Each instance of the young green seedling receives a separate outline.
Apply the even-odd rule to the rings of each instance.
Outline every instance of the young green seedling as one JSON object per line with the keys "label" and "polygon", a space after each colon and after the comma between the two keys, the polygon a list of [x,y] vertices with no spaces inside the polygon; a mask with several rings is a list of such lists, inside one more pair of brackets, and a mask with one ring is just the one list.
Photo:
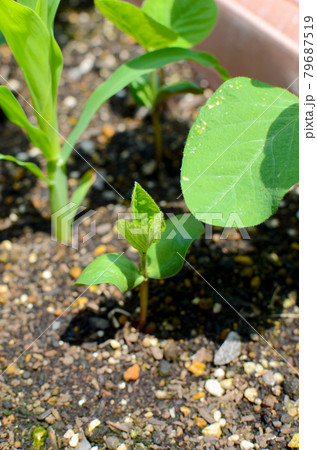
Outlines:
{"label": "young green seedling", "polygon": [[[46,160],[47,175],[34,163],[24,161],[9,155],[0,154],[0,158],[11,161],[29,170],[47,183],[49,190],[51,211],[54,219],[53,224],[55,236],[59,241],[68,242],[71,237],[71,225],[78,209],[95,178],[94,173],[89,171],[84,175],[75,191],[69,200],[66,167],[67,160],[62,153],[59,137],[57,110],[57,93],[63,62],[61,51],[54,37],[53,30],[54,19],[60,0],[6,0],[1,0],[0,29],[3,34],[19,65],[29,90],[38,127],[31,124],[17,100],[8,87],[0,85],[0,106],[8,119],[25,130],[31,142],[41,150]],[[59,215],[60,210],[64,213],[68,210],[68,221],[62,220],[63,214]],[[1,82],[6,81],[2,78]]]}
{"label": "young green seedling", "polygon": [[225,82],[210,98],[202,108],[190,131],[185,147],[181,172],[181,183],[183,195],[188,208],[198,220],[218,226],[226,226],[232,214],[240,221],[240,226],[247,227],[259,224],[275,213],[282,198],[291,187],[298,182],[299,163],[298,159],[299,145],[299,99],[288,91],[250,78],[238,77]]}
{"label": "young green seedling", "polygon": [[75,284],[80,285],[94,285],[104,283],[114,284],[123,293],[140,285],[140,311],[139,328],[142,329],[146,323],[149,292],[149,280],[170,278],[178,273],[182,268],[187,250],[193,241],[204,232],[204,226],[189,214],[185,217],[182,215],[173,217],[165,222],[162,212],[154,201],[139,184],[135,183],[131,201],[131,211],[132,221],[118,220],[117,225],[118,230],[139,253],[140,263],[138,267],[123,254],[115,253],[101,255],[86,267]]}
{"label": "young green seedling", "polygon": [[[117,27],[134,38],[148,52],[159,49],[176,48],[190,48],[202,41],[210,32],[216,22],[217,16],[217,8],[214,0],[144,0],[141,9],[127,2],[116,0],[95,0],[96,5],[105,17],[112,21]],[[164,73],[162,67],[159,76],[154,71],[139,78],[130,84],[131,93],[137,103],[146,107],[151,110],[154,133],[156,164],[158,168],[162,159],[162,136],[160,114],[161,105],[170,97],[177,94],[185,93],[202,94],[203,90],[200,86],[192,82],[183,81],[168,85],[164,83]],[[228,78],[226,71],[221,67],[217,68],[224,79]]]}

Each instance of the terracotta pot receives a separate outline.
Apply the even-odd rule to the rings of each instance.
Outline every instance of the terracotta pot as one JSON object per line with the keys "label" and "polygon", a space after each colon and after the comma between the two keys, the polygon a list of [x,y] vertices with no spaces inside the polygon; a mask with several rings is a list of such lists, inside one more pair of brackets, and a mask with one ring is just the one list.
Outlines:
{"label": "terracotta pot", "polygon": [[[248,76],[278,86],[287,88],[298,95],[298,81],[294,81],[298,78],[298,60],[299,54],[298,41],[299,6],[297,0],[216,0],[218,5],[219,13],[217,24],[209,36],[197,48],[214,54],[228,71],[231,77],[238,76]],[[217,73],[213,70],[194,64],[195,69],[199,72],[204,74],[210,83],[212,89],[216,89],[221,84],[221,80]],[[131,2],[140,6],[141,0],[131,0]]]}
{"label": "terracotta pot", "polygon": [[[238,76],[248,76],[280,87],[289,88],[293,93],[298,93],[298,66],[299,51],[298,46],[298,25],[299,19],[298,0],[217,0],[219,15],[216,26],[206,40],[199,45],[199,49],[212,53],[219,59],[221,64],[228,70],[231,77]],[[222,82],[213,70],[199,68],[207,75],[212,88],[216,88]]]}

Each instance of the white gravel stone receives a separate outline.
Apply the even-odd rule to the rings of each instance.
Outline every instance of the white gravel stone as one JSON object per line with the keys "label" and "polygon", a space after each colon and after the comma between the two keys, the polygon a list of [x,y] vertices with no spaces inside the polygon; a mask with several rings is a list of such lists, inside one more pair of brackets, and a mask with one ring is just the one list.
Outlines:
{"label": "white gravel stone", "polygon": [[90,433],[97,427],[101,424],[100,420],[99,419],[95,419],[91,421],[88,425],[88,430]]}
{"label": "white gravel stone", "polygon": [[239,435],[235,434],[234,434],[230,436],[229,435],[228,440],[230,442],[235,442],[239,441]]}
{"label": "white gravel stone", "polygon": [[77,447],[77,446],[79,442],[79,433],[77,433],[73,435],[69,442],[69,446],[73,448]]}
{"label": "white gravel stone", "polygon": [[215,411],[213,416],[215,421],[218,422],[219,422],[222,416],[220,411],[218,410]]}
{"label": "white gravel stone", "polygon": [[217,422],[210,425],[209,425],[202,430],[202,434],[205,436],[215,436],[218,438],[220,438],[222,433],[221,427],[219,423],[218,424]]}
{"label": "white gravel stone", "polygon": [[258,396],[258,392],[256,388],[247,388],[244,392],[244,396],[253,404]]}
{"label": "white gravel stone", "polygon": [[65,433],[63,437],[66,439],[71,439],[74,435],[75,434],[73,430],[72,429],[68,429]]}
{"label": "white gravel stone", "polygon": [[244,365],[244,370],[246,374],[253,374],[256,370],[256,364],[253,362],[245,362]]}
{"label": "white gravel stone", "polygon": [[110,346],[113,347],[111,348],[115,350],[119,348],[120,348],[121,344],[117,340],[113,339],[110,340]]}
{"label": "white gravel stone", "polygon": [[50,279],[52,276],[51,272],[49,270],[45,270],[42,274],[42,278],[45,279]]}
{"label": "white gravel stone", "polygon": [[243,450],[249,450],[254,448],[254,444],[246,440],[243,440],[240,444],[240,449]]}
{"label": "white gravel stone", "polygon": [[216,377],[214,378],[218,378],[220,379],[225,377],[225,371],[221,368],[217,368],[214,372],[214,374],[212,374]]}
{"label": "white gravel stone", "polygon": [[210,379],[206,381],[205,385],[205,389],[211,394],[217,397],[221,397],[224,393],[225,392],[224,390],[221,386],[218,380],[214,379]]}
{"label": "white gravel stone", "polygon": [[284,380],[284,376],[280,373],[278,372],[274,374],[274,379],[277,384],[282,384]]}

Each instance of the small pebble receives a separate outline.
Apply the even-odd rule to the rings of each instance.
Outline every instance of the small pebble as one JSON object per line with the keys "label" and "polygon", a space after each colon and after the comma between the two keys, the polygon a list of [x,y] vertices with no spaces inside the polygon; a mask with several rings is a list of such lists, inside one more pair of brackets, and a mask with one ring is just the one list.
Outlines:
{"label": "small pebble", "polygon": [[136,364],[134,364],[134,365],[130,367],[124,372],[123,377],[125,382],[134,381],[138,379],[140,374],[140,367]]}
{"label": "small pebble", "polygon": [[258,397],[258,392],[256,388],[247,388],[244,392],[245,399],[246,397],[250,402],[254,403],[256,398]]}
{"label": "small pebble", "polygon": [[45,270],[42,274],[42,278],[45,279],[50,279],[52,276],[51,272],[49,270]]}
{"label": "small pebble", "polygon": [[234,434],[230,436],[229,435],[228,440],[230,442],[235,442],[239,441],[239,435],[235,434]]}
{"label": "small pebble", "polygon": [[222,380],[220,383],[222,387],[226,390],[231,389],[233,385],[233,378],[229,378]]}
{"label": "small pebble", "polygon": [[224,342],[219,349],[215,352],[214,359],[214,364],[219,365],[228,364],[240,355],[241,351],[241,339],[238,333],[231,331],[227,336]]}
{"label": "small pebble", "polygon": [[79,434],[77,433],[73,435],[69,442],[69,445],[74,448],[77,447],[77,446],[79,442]]}
{"label": "small pebble", "polygon": [[224,393],[225,392],[223,388],[221,386],[218,380],[212,379],[210,379],[206,381],[205,385],[205,389],[211,394],[217,397],[221,397]]}
{"label": "small pebble", "polygon": [[297,433],[295,434],[294,434],[290,442],[288,443],[288,447],[291,448],[299,448],[299,434]]}
{"label": "small pebble", "polygon": [[158,347],[151,347],[151,352],[155,360],[162,360],[163,358],[163,350],[162,350]]}
{"label": "small pebble", "polygon": [[252,373],[256,372],[256,364],[253,362],[245,362],[244,365],[244,370],[246,374],[254,374]]}
{"label": "small pebble", "polygon": [[274,375],[273,371],[268,371],[264,373],[262,377],[265,384],[266,384],[270,386],[274,386],[275,382]]}
{"label": "small pebble", "polygon": [[243,450],[249,450],[254,448],[254,444],[246,440],[243,440],[240,444],[240,449]]}
{"label": "small pebble", "polygon": [[218,424],[217,422],[210,425],[209,425],[202,430],[202,434],[205,436],[215,436],[219,439],[221,437],[222,433],[221,427],[219,423]]}
{"label": "small pebble", "polygon": [[214,372],[213,374],[215,378],[216,378],[220,379],[225,377],[225,371],[221,368],[217,368]]}
{"label": "small pebble", "polygon": [[94,429],[100,425],[101,423],[99,419],[95,419],[91,421],[88,426],[88,432],[91,433],[92,433]]}
{"label": "small pebble", "polygon": [[169,373],[171,368],[171,364],[167,361],[164,359],[163,358],[160,362],[159,367],[159,375],[163,377],[168,376]]}

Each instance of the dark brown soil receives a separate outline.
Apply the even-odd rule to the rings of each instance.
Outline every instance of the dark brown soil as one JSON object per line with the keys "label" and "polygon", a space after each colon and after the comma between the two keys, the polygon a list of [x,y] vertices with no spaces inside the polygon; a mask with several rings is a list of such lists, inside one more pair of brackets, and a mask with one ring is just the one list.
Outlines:
{"label": "dark brown soil", "polygon": [[[136,262],[137,254],[118,237],[114,227],[118,213],[127,211],[134,181],[140,182],[161,206],[164,212],[186,212],[185,202],[176,199],[180,195],[179,174],[183,146],[190,126],[198,110],[210,94],[207,88],[204,96],[194,98],[190,95],[172,100],[162,114],[164,146],[167,150],[161,181],[149,174],[154,150],[151,122],[147,112],[134,106],[127,89],[103,106],[76,148],[123,196],[123,201],[100,177],[88,196],[85,206],[96,213],[80,227],[80,238],[89,232],[92,220],[96,223],[96,235],[76,249],[57,244],[51,239],[47,191],[44,185],[27,172],[9,162],[0,162],[0,275],[0,368],[7,371],[0,377],[0,448],[32,448],[32,429],[43,426],[49,434],[43,449],[69,448],[71,433],[84,433],[91,447],[129,449],[235,449],[244,439],[260,449],[284,449],[298,430],[298,378],[294,369],[298,367],[298,308],[297,304],[298,232],[298,192],[295,188],[285,197],[276,215],[263,225],[249,230],[251,240],[243,240],[235,230],[228,239],[221,239],[222,229],[215,229],[211,240],[199,239],[192,246],[187,259],[197,272],[186,266],[173,280],[151,281],[148,327],[144,332],[136,331],[138,291],[124,295],[108,284],[86,289],[73,286],[76,268],[83,268],[100,252],[123,251]],[[57,29],[59,41],[63,44],[65,66],[60,91],[60,115],[61,133],[67,137],[91,91],[120,64],[142,52],[139,48],[91,9],[78,13],[73,11],[60,13]],[[0,116],[1,152],[15,155],[30,151],[31,159],[43,165],[41,157],[29,144],[23,132]],[[242,340],[241,353],[230,364],[218,367],[213,364],[213,355],[231,330],[238,332]],[[18,83],[18,91],[28,98],[22,78],[7,48],[0,47],[1,74]],[[206,87],[206,82],[193,73],[190,65],[184,63],[167,69],[168,80],[195,79]],[[87,164],[75,153],[69,166],[70,186],[75,186],[75,179],[88,169]],[[212,396],[205,388],[205,381],[211,378],[228,381],[222,397]],[[224,420],[221,437],[205,436],[201,429],[219,419],[219,410]],[[136,381],[123,382],[124,372],[136,363],[141,369]],[[79,76],[76,71],[83,60],[94,61],[88,73]],[[119,307],[129,313],[128,319],[120,310],[115,316],[121,325],[117,329],[109,313]],[[257,402],[250,401],[243,395],[248,387],[257,389]],[[94,418],[101,422],[91,433],[87,430]],[[248,373],[246,362],[256,363],[253,373]],[[238,315],[236,310],[252,325],[253,329]],[[222,295],[217,294],[208,283]]]}

